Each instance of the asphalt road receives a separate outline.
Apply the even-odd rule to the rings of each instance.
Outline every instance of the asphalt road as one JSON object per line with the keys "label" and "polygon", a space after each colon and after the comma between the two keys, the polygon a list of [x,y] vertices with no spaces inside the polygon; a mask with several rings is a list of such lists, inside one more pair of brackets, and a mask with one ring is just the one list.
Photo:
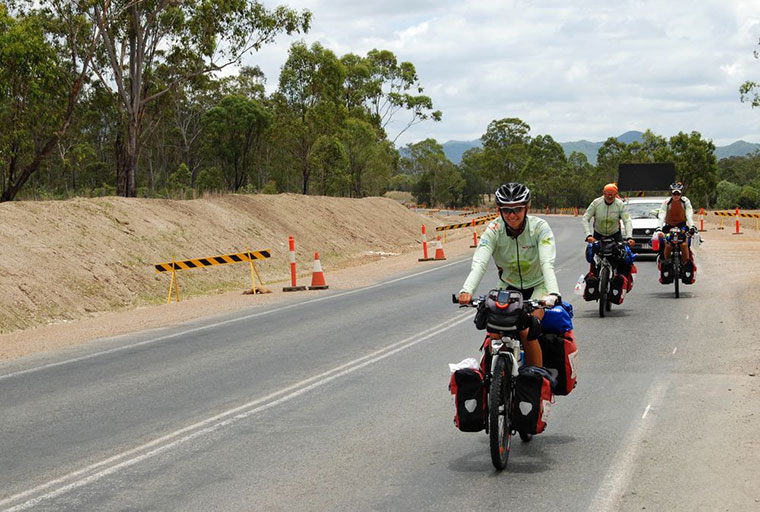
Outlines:
{"label": "asphalt road", "polygon": [[[671,290],[657,283],[654,262],[640,262],[634,291],[602,320],[595,305],[572,294],[573,284],[586,269],[578,219],[551,217],[558,246],[557,268],[561,289],[575,308],[575,332],[579,347],[579,383],[572,395],[557,398],[545,433],[525,444],[515,438],[507,471],[497,473],[491,465],[486,435],[461,433],[454,427],[448,363],[475,356],[483,334],[474,329],[471,309],[461,310],[450,304],[469,270],[469,260],[423,263],[413,271],[363,289],[294,295],[288,303],[205,320],[175,328],[98,341],[80,348],[0,364],[0,510],[160,510],[164,511],[251,510],[615,510],[640,463],[638,451],[643,439],[657,435],[656,412],[667,407],[675,366],[674,347],[649,334],[648,327],[664,320],[674,329],[696,329],[707,319],[689,318],[689,304],[699,297],[700,287],[687,288],[676,301]],[[479,290],[483,294],[497,278],[490,270]]]}

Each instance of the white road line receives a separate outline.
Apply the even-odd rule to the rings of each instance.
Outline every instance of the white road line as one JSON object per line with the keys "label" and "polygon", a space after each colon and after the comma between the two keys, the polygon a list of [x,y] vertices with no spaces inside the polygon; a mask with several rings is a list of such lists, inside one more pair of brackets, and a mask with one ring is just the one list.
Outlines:
{"label": "white road line", "polygon": [[[28,500],[9,508],[4,512],[15,512],[24,510],[100,479],[199,437],[211,433],[252,415],[282,404],[305,393],[430,339],[472,318],[472,314],[457,314],[455,318],[356,359],[319,374],[264,397],[250,402],[188,426],[139,446],[30,489],[1,500],[0,507],[7,506],[22,500]],[[44,492],[55,486],[60,487]]]}
{"label": "white road line", "polygon": [[[601,483],[590,505],[588,510],[592,512],[604,512],[617,510],[617,503],[629,482],[633,471],[638,449],[653,420],[642,417],[641,421],[632,426],[612,460],[614,461]],[[664,395],[669,384],[663,380],[653,382],[647,393],[648,402],[647,411],[652,406],[656,406]]]}
{"label": "white road line", "polygon": [[686,320],[689,320],[689,316],[687,313],[686,318]]}
{"label": "white road line", "polygon": [[248,315],[214,323],[134,343],[82,356],[18,371],[4,375],[0,375],[0,381],[19,376],[28,374],[47,369],[90,359],[166,340],[231,324],[274,313],[309,304],[345,296],[384,286],[432,272],[467,261],[469,259],[463,259],[410,275],[356,289],[325,296],[270,309]]}
{"label": "white road line", "polygon": [[644,411],[642,415],[642,419],[645,419],[651,407],[651,404],[648,404]]}
{"label": "white road line", "polygon": [[678,348],[679,347],[675,347],[672,352],[672,355],[675,355]]}

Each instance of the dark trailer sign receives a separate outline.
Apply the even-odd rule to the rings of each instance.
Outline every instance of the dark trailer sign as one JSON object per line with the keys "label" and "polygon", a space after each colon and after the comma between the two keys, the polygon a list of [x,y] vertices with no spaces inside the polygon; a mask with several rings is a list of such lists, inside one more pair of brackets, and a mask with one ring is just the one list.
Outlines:
{"label": "dark trailer sign", "polygon": [[668,191],[669,185],[675,181],[675,164],[671,162],[664,163],[649,163],[627,164],[619,164],[618,171],[618,187],[620,191]]}

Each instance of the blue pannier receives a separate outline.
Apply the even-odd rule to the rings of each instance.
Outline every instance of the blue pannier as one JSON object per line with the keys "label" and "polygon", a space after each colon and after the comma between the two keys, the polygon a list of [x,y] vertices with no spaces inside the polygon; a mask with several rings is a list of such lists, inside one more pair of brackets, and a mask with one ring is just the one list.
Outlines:
{"label": "blue pannier", "polygon": [[542,331],[558,334],[564,334],[565,332],[573,330],[572,318],[573,314],[573,309],[570,303],[562,301],[562,303],[550,308],[545,309],[544,317],[541,323]]}

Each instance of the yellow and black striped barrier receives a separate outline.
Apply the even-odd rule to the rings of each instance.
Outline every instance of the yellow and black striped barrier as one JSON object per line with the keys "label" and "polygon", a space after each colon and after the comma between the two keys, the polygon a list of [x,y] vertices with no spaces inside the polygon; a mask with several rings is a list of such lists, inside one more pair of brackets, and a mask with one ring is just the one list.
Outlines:
{"label": "yellow and black striped barrier", "polygon": [[253,251],[202,258],[168,262],[166,263],[160,263],[155,265],[156,273],[169,272],[176,270],[187,270],[197,268],[220,265],[244,262],[255,260],[267,259],[271,256],[269,248],[264,250]]}
{"label": "yellow and black striped barrier", "polygon": [[[473,226],[473,220],[468,222],[436,227],[436,231],[443,231],[464,228]],[[498,217],[498,214],[494,214],[486,216],[480,218],[474,219],[474,224],[479,225],[484,224]]]}
{"label": "yellow and black striped barrier", "polygon": [[176,272],[180,270],[187,270],[198,268],[244,262],[250,262],[251,272],[251,281],[252,285],[249,293],[269,293],[269,291],[261,288],[257,291],[255,284],[254,273],[263,285],[261,278],[253,264],[254,260],[261,260],[270,258],[271,254],[271,249],[265,249],[254,251],[249,250],[245,252],[202,258],[192,259],[162,263],[154,265],[156,273],[172,272],[172,275],[167,302],[171,304],[172,291],[176,290],[177,302],[180,301],[178,282]]}
{"label": "yellow and black striped barrier", "polygon": [[[735,212],[725,211],[713,211],[714,215],[723,216],[736,217],[737,215]],[[738,217],[751,218],[760,218],[760,214],[752,213],[738,213]]]}

